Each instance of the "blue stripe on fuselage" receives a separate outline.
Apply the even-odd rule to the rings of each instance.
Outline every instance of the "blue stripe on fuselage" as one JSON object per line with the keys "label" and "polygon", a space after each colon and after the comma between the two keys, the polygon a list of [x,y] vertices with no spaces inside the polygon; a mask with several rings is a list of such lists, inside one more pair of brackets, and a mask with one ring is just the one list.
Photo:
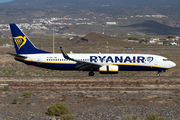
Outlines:
{"label": "blue stripe on fuselage", "polygon": [[[16,59],[15,57],[16,60],[24,63],[28,65],[32,65],[36,66],[50,69],[63,70],[79,70],[79,69],[74,67],[78,66],[74,63],[73,64],[71,63],[65,63],[61,62],[53,63],[43,62],[45,63],[41,62],[33,61],[28,61],[21,59]],[[119,71],[155,71],[166,70],[169,68],[163,68],[156,66],[158,67],[153,66],[155,67],[148,66],[138,65],[140,66],[136,65],[120,64],[119,65],[117,64],[115,65],[119,66]]]}

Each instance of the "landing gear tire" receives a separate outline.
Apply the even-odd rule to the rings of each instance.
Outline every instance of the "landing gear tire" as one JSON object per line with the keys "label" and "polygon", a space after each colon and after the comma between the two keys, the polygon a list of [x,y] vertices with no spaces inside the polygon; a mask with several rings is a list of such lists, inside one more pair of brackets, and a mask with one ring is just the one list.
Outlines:
{"label": "landing gear tire", "polygon": [[157,77],[161,76],[159,75],[161,74],[157,73]]}
{"label": "landing gear tire", "polygon": [[89,76],[94,76],[94,72],[89,72]]}

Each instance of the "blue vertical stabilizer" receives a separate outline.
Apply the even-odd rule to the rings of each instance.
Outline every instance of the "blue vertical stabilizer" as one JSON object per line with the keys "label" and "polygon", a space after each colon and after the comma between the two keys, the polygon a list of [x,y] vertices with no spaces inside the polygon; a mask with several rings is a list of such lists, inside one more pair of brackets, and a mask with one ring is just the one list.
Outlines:
{"label": "blue vertical stabilizer", "polygon": [[12,36],[16,51],[17,54],[38,54],[45,53],[49,53],[51,52],[47,52],[39,49],[34,46],[33,44],[28,38],[20,29],[16,24],[10,24],[10,28],[11,30]]}

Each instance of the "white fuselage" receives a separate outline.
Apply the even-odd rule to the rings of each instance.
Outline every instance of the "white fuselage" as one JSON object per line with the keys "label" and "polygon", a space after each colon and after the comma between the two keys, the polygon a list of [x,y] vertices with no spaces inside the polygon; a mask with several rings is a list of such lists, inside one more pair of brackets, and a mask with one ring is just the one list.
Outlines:
{"label": "white fuselage", "polygon": [[[176,65],[174,62],[170,61],[166,58],[161,56],[148,54],[68,54],[69,57],[79,60],[83,61],[96,63],[104,65],[115,65],[119,66],[119,70],[132,70],[139,71],[144,70],[151,71],[155,71],[166,70],[175,67]],[[23,61],[27,64],[32,65],[30,64],[35,65],[47,68],[57,69],[68,70],[76,70],[76,62],[69,60],[65,59],[62,54],[22,54],[23,56],[27,56],[27,59],[18,59],[17,57],[17,60]]]}

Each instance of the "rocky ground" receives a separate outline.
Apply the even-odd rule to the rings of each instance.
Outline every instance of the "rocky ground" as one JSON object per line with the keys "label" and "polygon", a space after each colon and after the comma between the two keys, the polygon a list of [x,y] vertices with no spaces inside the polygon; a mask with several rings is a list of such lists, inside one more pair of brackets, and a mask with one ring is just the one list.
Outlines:
{"label": "rocky ground", "polygon": [[[168,58],[177,64],[176,68],[171,69],[164,73],[161,73],[161,77],[156,77],[156,72],[144,72],[120,71],[118,75],[99,75],[97,71],[95,77],[83,77],[88,75],[88,72],[66,71],[56,71],[38,68],[29,68],[25,65],[14,60],[13,57],[3,53],[8,52],[14,53],[14,49],[4,49],[0,49],[1,56],[0,57],[0,89],[3,88],[4,84],[8,84],[10,87],[8,91],[4,91],[0,90],[0,120],[6,118],[13,120],[49,120],[55,118],[59,119],[59,117],[46,115],[47,109],[51,104],[59,102],[66,103],[71,108],[71,113],[75,116],[77,120],[119,120],[123,115],[130,114],[138,114],[145,118],[149,114],[157,114],[160,116],[164,116],[166,120],[180,120],[180,62],[179,49],[162,49],[158,50],[158,54]],[[138,53],[155,54],[157,53],[157,49],[144,50],[138,49],[140,50],[128,50],[116,51],[119,53]],[[22,96],[24,91],[31,91],[32,93],[31,97]],[[19,98],[19,102],[17,104],[13,104],[13,98]],[[45,76],[43,77],[23,77],[25,76]],[[63,77],[47,77],[49,76],[65,76]],[[73,77],[75,76],[84,76],[82,77]]]}
{"label": "rocky ground", "polygon": [[[47,110],[50,105],[54,103],[60,102],[65,103],[71,108],[71,113],[75,116],[77,120],[119,120],[123,115],[128,114],[138,114],[145,118],[149,114],[158,114],[159,116],[163,116],[168,120],[180,120],[180,77],[1,77],[0,80],[1,88],[4,84],[8,84],[10,87],[8,91],[0,91],[0,119],[8,118],[12,120],[48,120],[57,118],[58,120],[59,117],[50,116],[46,115]],[[23,92],[28,90],[32,92],[32,97],[24,97]],[[19,99],[18,104],[11,104],[14,102],[12,100],[18,97]]]}

